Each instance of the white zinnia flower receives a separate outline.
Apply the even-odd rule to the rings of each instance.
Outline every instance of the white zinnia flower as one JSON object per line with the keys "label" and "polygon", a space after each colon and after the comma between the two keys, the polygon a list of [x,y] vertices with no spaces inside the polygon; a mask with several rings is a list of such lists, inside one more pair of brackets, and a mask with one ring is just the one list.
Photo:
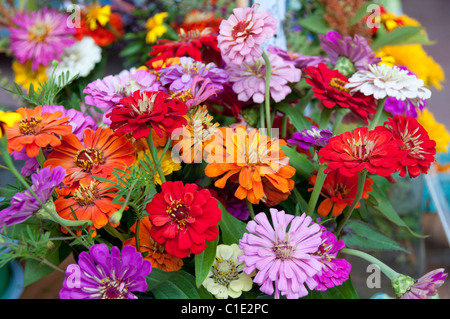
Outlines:
{"label": "white zinnia flower", "polygon": [[[90,36],[84,36],[82,40],[78,41],[70,47],[66,47],[64,52],[60,58],[61,60],[56,68],[55,73],[56,78],[60,75],[69,71],[69,77],[71,78],[77,74],[81,77],[86,77],[93,70],[95,66],[102,59],[102,50]],[[53,71],[53,65],[46,69],[49,77]]]}
{"label": "white zinnia flower", "polygon": [[241,296],[242,292],[251,290],[253,282],[251,277],[254,274],[248,275],[241,271],[245,267],[245,263],[240,263],[236,258],[243,253],[237,244],[227,245],[222,244],[217,246],[216,257],[214,264],[202,285],[218,299],[237,298]]}
{"label": "white zinnia flower", "polygon": [[431,94],[430,90],[424,87],[424,81],[418,78],[414,74],[409,74],[407,70],[403,70],[395,66],[388,66],[384,64],[377,65],[373,64],[369,66],[369,70],[360,70],[353,74],[349,79],[349,83],[345,85],[346,88],[351,90],[352,93],[358,91],[367,96],[373,95],[375,99],[380,100],[389,97],[393,97],[399,100],[405,101],[407,99],[411,100],[415,105],[419,104],[421,100],[430,98]]}

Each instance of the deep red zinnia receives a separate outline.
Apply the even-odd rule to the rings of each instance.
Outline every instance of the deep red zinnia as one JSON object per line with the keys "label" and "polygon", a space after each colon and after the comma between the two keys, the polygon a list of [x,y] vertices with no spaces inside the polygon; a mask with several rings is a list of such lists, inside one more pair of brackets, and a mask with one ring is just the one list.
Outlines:
{"label": "deep red zinnia", "polygon": [[398,162],[399,175],[403,177],[408,173],[410,178],[414,178],[418,176],[422,173],[427,174],[432,162],[435,160],[434,156],[436,153],[436,142],[430,139],[428,133],[418,121],[411,117],[407,117],[400,115],[396,115],[384,123],[387,127],[380,126],[375,129],[378,131],[388,131],[392,133],[395,139],[401,141],[403,146],[399,147],[406,152],[406,156],[403,160]]}
{"label": "deep red zinnia", "polygon": [[165,132],[170,134],[173,130],[181,127],[187,124],[187,120],[183,117],[187,112],[187,107],[185,103],[177,99],[171,98],[166,92],[141,92],[138,90],[131,95],[120,100],[119,104],[113,108],[111,113],[107,114],[111,121],[110,127],[114,130],[115,134],[119,136],[132,132],[134,138],[139,139],[143,137],[147,137],[150,133],[150,126],[154,129],[158,136],[163,137]]}
{"label": "deep red zinnia", "polygon": [[165,246],[167,253],[176,257],[181,258],[187,257],[192,253],[195,255],[203,252],[206,248],[206,241],[212,241],[217,238],[219,231],[217,226],[221,218],[221,211],[216,200],[207,189],[198,190],[197,184],[188,184],[184,185],[180,180],[175,182],[166,182],[161,185],[162,191],[156,194],[146,208],[152,225],[150,232],[151,237],[158,243]]}
{"label": "deep red zinnia", "polygon": [[319,151],[320,163],[328,163],[328,167],[324,173],[334,170],[338,170],[342,175],[349,176],[353,176],[365,169],[370,173],[386,177],[396,171],[399,161],[402,161],[406,156],[405,151],[400,148],[403,143],[399,140],[395,139],[392,133],[387,130],[383,131],[375,130],[369,131],[368,127],[360,127],[350,132],[345,132],[329,139],[328,144]]}
{"label": "deep red zinnia", "polygon": [[329,108],[340,107],[349,109],[357,115],[367,124],[368,122],[368,115],[376,113],[376,100],[371,96],[366,96],[359,92],[352,94],[349,93],[349,89],[345,89],[345,85],[349,82],[347,78],[337,70],[329,69],[324,63],[320,63],[317,67],[312,66],[308,67],[303,70],[306,74],[305,80],[310,86],[311,84],[315,96],[322,101],[324,107]]}

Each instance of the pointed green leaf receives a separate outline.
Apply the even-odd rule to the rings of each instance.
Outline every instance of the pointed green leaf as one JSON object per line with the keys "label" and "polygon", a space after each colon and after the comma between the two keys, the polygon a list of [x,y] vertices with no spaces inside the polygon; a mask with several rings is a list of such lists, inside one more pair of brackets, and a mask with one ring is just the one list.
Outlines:
{"label": "pointed green leaf", "polygon": [[285,146],[281,146],[281,148],[285,154],[289,157],[289,165],[290,165],[296,169],[296,173],[301,176],[305,179],[309,179],[315,169],[314,165],[308,159],[305,154],[301,154],[292,148],[288,146],[284,145]]}
{"label": "pointed green leaf", "polygon": [[219,236],[215,241],[207,242],[207,247],[202,253],[195,255],[195,278],[197,287],[200,287],[205,279],[206,279],[210,270],[214,263],[216,255],[218,240]]}
{"label": "pointed green leaf", "polygon": [[245,223],[231,215],[219,201],[218,203],[219,207],[222,212],[222,217],[219,223],[219,227],[221,231],[222,240],[224,244],[230,245],[234,243],[234,244],[238,244],[240,239],[244,236],[242,235],[247,232],[246,227],[246,223]]}

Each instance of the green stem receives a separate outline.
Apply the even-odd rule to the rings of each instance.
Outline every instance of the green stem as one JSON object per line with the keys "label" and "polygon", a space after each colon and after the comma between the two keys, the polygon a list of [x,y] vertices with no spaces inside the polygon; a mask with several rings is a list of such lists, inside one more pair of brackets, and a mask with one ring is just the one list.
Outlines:
{"label": "green stem", "polygon": [[55,270],[60,272],[65,273],[65,271],[54,264],[46,259],[46,258],[41,259],[39,258],[29,257],[32,259],[38,261],[51,268]]}
{"label": "green stem", "polygon": [[153,142],[152,135],[152,130],[150,130],[150,132],[146,139],[147,139],[148,146],[154,163],[155,163],[155,165],[161,180],[161,183],[165,183],[166,181],[158,156],[156,148]]}
{"label": "green stem", "polygon": [[375,264],[380,267],[380,270],[391,280],[395,278],[400,275],[400,274],[395,271],[391,268],[376,258],[364,252],[353,249],[348,248],[344,248],[339,252],[359,257],[369,262],[370,263]]}
{"label": "green stem", "polygon": [[377,106],[376,113],[373,119],[369,125],[369,130],[373,130],[378,124],[380,118],[383,112],[384,108],[385,99],[381,99],[380,101],[379,99]]}
{"label": "green stem", "polygon": [[351,217],[352,213],[356,206],[359,202],[363,194],[365,183],[367,172],[365,169],[361,171],[360,171],[358,175],[358,182],[357,191],[354,199],[351,205],[345,213],[343,218],[339,223],[336,229],[335,233],[337,237],[339,237],[341,231],[348,220]]}
{"label": "green stem", "polygon": [[262,56],[265,62],[266,68],[265,89],[265,111],[268,135],[268,136],[272,135],[269,133],[271,132],[272,124],[270,112],[270,91],[271,69],[271,64],[269,58],[265,52],[263,50],[263,52]]}
{"label": "green stem", "polygon": [[260,116],[259,118],[260,122],[259,127],[260,129],[265,128],[265,120],[264,109],[264,105],[265,104],[261,103],[260,108]]}
{"label": "green stem", "polygon": [[254,219],[255,215],[252,203],[250,203],[247,199],[247,205],[249,213],[252,219]]}
{"label": "green stem", "polygon": [[38,156],[36,158],[41,168],[42,166],[43,168],[43,165],[46,160],[45,156],[43,152],[43,150],[41,147],[39,150]]}
{"label": "green stem", "polygon": [[139,236],[141,220],[139,217],[136,222],[135,237],[136,245],[136,249],[139,253],[140,251],[140,243]]}
{"label": "green stem", "polygon": [[293,192],[295,196],[297,202],[295,216],[299,216],[301,211],[303,211],[302,207],[305,208],[306,208],[308,204],[307,203],[296,187],[294,187],[293,190]]}
{"label": "green stem", "polygon": [[332,112],[332,110],[328,108],[324,107],[324,109],[322,110],[319,122],[319,128],[322,129],[326,129],[328,125],[328,122]]}
{"label": "green stem", "polygon": [[320,194],[325,180],[326,178],[325,170],[328,164],[324,163],[320,163],[322,164],[319,164],[319,168],[314,186],[310,199],[308,203],[307,212],[306,212],[308,216],[312,216],[312,215],[314,211]]}
{"label": "green stem", "polygon": [[126,241],[125,240],[122,234],[115,228],[109,224],[106,224],[104,227],[105,230],[111,235],[117,238],[122,242]]}
{"label": "green stem", "polygon": [[335,120],[333,124],[332,130],[333,134],[337,134],[337,132],[339,128],[343,118],[346,112],[345,111],[347,110],[343,109],[338,109],[336,112],[336,116]]}

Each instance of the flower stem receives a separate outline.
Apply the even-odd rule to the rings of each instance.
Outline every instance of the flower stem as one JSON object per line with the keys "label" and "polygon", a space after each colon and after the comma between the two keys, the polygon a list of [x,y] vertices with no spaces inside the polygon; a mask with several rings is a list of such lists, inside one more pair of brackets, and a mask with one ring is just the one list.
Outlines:
{"label": "flower stem", "polygon": [[308,216],[312,216],[313,213],[315,209],[317,202],[318,199],[322,189],[322,187],[326,178],[325,170],[328,164],[324,163],[320,163],[322,164],[319,164],[319,168],[314,186],[310,199],[308,203],[307,212],[306,212]]}
{"label": "flower stem", "polygon": [[359,257],[367,261],[380,267],[380,270],[391,280],[395,278],[400,275],[400,274],[395,271],[391,268],[376,258],[364,252],[353,249],[348,248],[344,248],[339,252]]}
{"label": "flower stem", "polygon": [[320,119],[319,122],[319,128],[322,129],[326,129],[328,125],[328,122],[332,112],[332,110],[328,108],[324,108],[321,113]]}
{"label": "flower stem", "polygon": [[252,203],[250,203],[247,199],[247,205],[249,213],[252,219],[254,219],[255,215]]}
{"label": "flower stem", "polygon": [[337,134],[337,130],[338,130],[341,124],[343,118],[346,112],[345,111],[347,110],[343,109],[338,109],[336,112],[336,116],[335,120],[333,124],[332,130],[333,134]]}
{"label": "flower stem", "polygon": [[358,175],[358,185],[356,194],[354,199],[351,205],[345,213],[343,218],[338,225],[335,233],[338,238],[342,229],[352,214],[353,211],[356,206],[359,202],[363,194],[365,183],[367,172],[365,169],[361,171],[360,171]]}
{"label": "flower stem", "polygon": [[260,127],[258,128],[262,129],[260,128],[265,128],[265,120],[264,109],[264,105],[265,104],[261,103],[260,108],[260,114],[259,119],[260,123],[259,125]]}
{"label": "flower stem", "polygon": [[140,243],[139,236],[141,220],[139,217],[136,222],[135,237],[136,245],[136,249],[139,253],[140,251]]}
{"label": "flower stem", "polygon": [[161,180],[161,183],[165,183],[166,181],[158,156],[156,148],[153,142],[152,135],[152,130],[150,130],[150,132],[146,139],[147,139],[148,146],[154,163],[155,163],[155,165]]}
{"label": "flower stem", "polygon": [[265,105],[266,125],[269,136],[270,136],[270,132],[272,127],[272,124],[270,112],[270,91],[271,69],[271,64],[269,58],[265,52],[263,50],[263,52],[262,56],[265,62],[266,68],[265,89]]}
{"label": "flower stem", "polygon": [[384,108],[385,99],[382,99],[378,101],[377,107],[375,115],[373,119],[369,125],[369,130],[373,130],[378,124],[380,118],[383,112]]}

